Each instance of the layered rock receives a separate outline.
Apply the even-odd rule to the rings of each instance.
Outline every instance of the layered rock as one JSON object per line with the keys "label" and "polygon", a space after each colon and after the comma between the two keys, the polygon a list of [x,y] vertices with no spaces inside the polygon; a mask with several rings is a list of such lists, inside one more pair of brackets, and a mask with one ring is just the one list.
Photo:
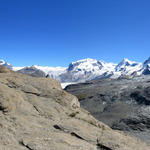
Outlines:
{"label": "layered rock", "polygon": [[56,81],[52,79],[44,78],[37,78],[13,72],[8,70],[1,67],[0,70],[0,149],[13,150],[81,150],[135,150],[149,150],[150,148],[146,144],[135,138],[118,131],[114,131],[104,124],[98,121],[91,116],[90,113],[81,108],[78,99],[74,96],[62,90],[60,84]]}

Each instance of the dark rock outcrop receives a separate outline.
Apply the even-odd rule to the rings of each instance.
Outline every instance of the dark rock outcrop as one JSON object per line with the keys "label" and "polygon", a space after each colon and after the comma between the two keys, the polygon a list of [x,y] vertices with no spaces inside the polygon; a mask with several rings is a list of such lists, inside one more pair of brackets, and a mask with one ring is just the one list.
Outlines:
{"label": "dark rock outcrop", "polygon": [[29,75],[35,77],[45,77],[46,75],[42,70],[38,69],[33,66],[29,67],[26,67],[22,69],[17,71],[18,72],[20,73]]}

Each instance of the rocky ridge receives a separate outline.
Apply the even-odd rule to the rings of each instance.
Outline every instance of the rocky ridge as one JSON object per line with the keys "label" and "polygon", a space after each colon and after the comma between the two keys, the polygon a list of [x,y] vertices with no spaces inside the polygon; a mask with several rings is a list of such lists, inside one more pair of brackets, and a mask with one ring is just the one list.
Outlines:
{"label": "rocky ridge", "polygon": [[37,67],[32,66],[30,67],[26,67],[17,71],[18,72],[24,74],[30,75],[34,77],[45,77],[46,75],[42,70],[35,68]]}
{"label": "rocky ridge", "polygon": [[0,149],[3,150],[71,150],[115,150],[149,150],[150,148],[146,144],[135,138],[127,135],[122,132],[114,131],[104,124],[98,121],[91,116],[90,113],[80,107],[80,103],[76,97],[62,90],[59,82],[49,78],[43,78],[33,77],[17,73],[9,70],[1,66],[0,69]]}

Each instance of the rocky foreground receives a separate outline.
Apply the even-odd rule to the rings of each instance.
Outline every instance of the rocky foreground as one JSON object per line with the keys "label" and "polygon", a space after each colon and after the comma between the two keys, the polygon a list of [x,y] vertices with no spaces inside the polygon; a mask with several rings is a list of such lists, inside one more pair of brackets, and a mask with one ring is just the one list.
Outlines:
{"label": "rocky foreground", "polygon": [[112,130],[106,125],[98,121],[91,116],[90,113],[81,108],[78,99],[74,96],[62,90],[60,84],[56,81],[52,79],[44,78],[38,78],[16,73],[0,66],[0,150],[149,150],[150,148],[146,144],[135,138],[127,135],[121,132]]}
{"label": "rocky foreground", "polygon": [[79,99],[82,107],[89,111],[94,117],[110,126],[113,129],[121,130],[127,133],[135,136],[148,143],[149,145],[150,135],[150,75],[146,75],[148,76],[142,76],[133,78],[123,77],[125,78],[114,79],[110,79],[90,81],[82,84],[68,86],[66,89],[69,92],[77,96]]}

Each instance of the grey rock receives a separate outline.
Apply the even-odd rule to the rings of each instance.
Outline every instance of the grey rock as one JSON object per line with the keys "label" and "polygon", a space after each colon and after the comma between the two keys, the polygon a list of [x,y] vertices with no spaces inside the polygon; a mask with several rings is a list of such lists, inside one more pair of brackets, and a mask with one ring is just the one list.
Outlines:
{"label": "grey rock", "polygon": [[18,72],[24,74],[30,75],[34,77],[45,77],[46,75],[43,71],[38,69],[33,66],[29,67],[26,67],[17,71]]}
{"label": "grey rock", "polygon": [[149,143],[150,135],[150,76],[143,76],[139,77],[136,77],[132,79],[130,78],[108,79],[102,80],[95,80],[84,83],[73,85],[68,86],[65,90],[78,97],[80,102],[81,106],[82,107],[90,112],[94,117],[110,126],[112,128],[117,130],[121,130],[129,134],[136,136],[142,140],[148,143]]}

